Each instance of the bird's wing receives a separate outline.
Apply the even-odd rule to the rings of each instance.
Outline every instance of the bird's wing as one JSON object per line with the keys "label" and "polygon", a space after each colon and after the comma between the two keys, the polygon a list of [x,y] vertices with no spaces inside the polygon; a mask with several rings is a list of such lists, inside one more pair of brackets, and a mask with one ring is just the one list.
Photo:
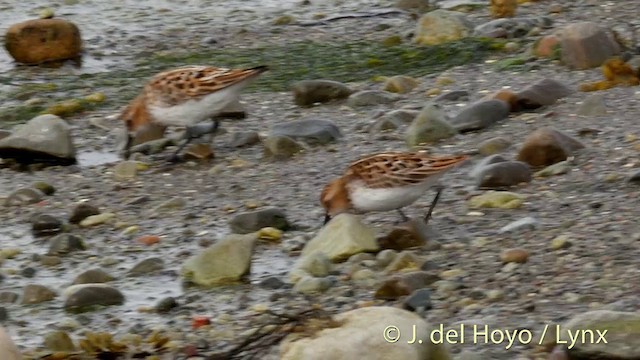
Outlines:
{"label": "bird's wing", "polygon": [[146,86],[146,91],[154,96],[160,101],[167,105],[173,105],[178,104],[189,99],[195,99],[216,92],[254,77],[267,70],[267,66],[262,66],[246,69],[232,69],[219,67],[205,66],[188,66],[170,70],[157,74],[150,80]]}
{"label": "bird's wing", "polygon": [[367,186],[371,188],[379,188],[416,185],[425,181],[430,177],[439,174],[452,168],[468,158],[468,155],[448,155],[436,156],[418,152],[399,152],[395,153],[386,153],[376,154],[359,160],[351,164],[347,171],[348,176],[356,177],[364,181]]}

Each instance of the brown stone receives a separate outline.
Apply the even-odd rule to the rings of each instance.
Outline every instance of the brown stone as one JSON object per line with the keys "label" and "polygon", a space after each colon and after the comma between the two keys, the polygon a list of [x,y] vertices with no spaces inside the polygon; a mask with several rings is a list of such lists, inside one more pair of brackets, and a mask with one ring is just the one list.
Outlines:
{"label": "brown stone", "polygon": [[486,96],[483,100],[487,100],[496,99],[501,100],[509,104],[510,110],[511,112],[518,111],[518,96],[513,92],[509,90],[500,90],[492,94]]}
{"label": "brown stone", "polygon": [[214,153],[209,145],[202,143],[193,144],[189,147],[185,153],[185,159],[189,158],[194,159],[200,160],[212,158],[214,157]]}
{"label": "brown stone", "polygon": [[516,263],[526,263],[528,260],[529,254],[526,250],[518,248],[514,248],[512,249],[508,249],[502,252],[500,257],[502,262],[505,263],[515,262]]}
{"label": "brown stone", "polygon": [[61,19],[35,19],[12,25],[7,31],[5,37],[5,47],[16,62],[28,64],[38,64],[47,62],[64,60],[78,57],[82,49],[82,41],[80,32],[76,25],[68,21]]}
{"label": "brown stone", "polygon": [[533,53],[536,57],[545,58],[554,58],[556,55],[556,51],[560,46],[560,39],[555,35],[548,35],[541,38],[534,44]]}
{"label": "brown stone", "polygon": [[437,275],[428,273],[424,271],[415,271],[405,274],[392,276],[385,280],[377,289],[374,296],[377,299],[394,300],[406,295],[410,295],[413,291],[427,287],[440,279]]}
{"label": "brown stone", "polygon": [[503,188],[531,182],[532,176],[529,165],[523,162],[517,161],[505,161],[488,165],[478,174],[477,185],[478,189],[499,189]]}
{"label": "brown stone", "polygon": [[581,22],[568,25],[563,31],[561,39],[561,60],[572,69],[587,69],[596,67],[602,65],[604,61],[613,56],[620,54],[621,50],[620,46],[611,32],[592,22]]}
{"label": "brown stone", "polygon": [[428,230],[424,222],[420,220],[414,220],[412,219],[404,223],[400,224],[392,229],[390,233],[378,239],[378,243],[382,249],[392,249],[398,251],[400,251],[408,248],[421,247],[426,244],[428,237]]}
{"label": "brown stone", "polygon": [[580,141],[556,129],[549,127],[545,127],[537,130],[530,134],[525,140],[517,156],[517,160],[528,164],[535,168],[547,166],[566,160],[574,152],[585,147]]}

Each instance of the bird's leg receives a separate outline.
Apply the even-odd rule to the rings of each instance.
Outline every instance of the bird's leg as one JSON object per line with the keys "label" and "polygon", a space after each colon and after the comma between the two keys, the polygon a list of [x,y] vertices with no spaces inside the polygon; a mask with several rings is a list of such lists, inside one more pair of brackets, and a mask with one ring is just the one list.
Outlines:
{"label": "bird's leg", "polygon": [[131,134],[127,132],[127,137],[126,142],[124,148],[123,154],[123,158],[126,160],[128,160],[131,154],[131,153],[130,149],[133,142],[134,136]]}
{"label": "bird's leg", "polygon": [[432,213],[438,201],[444,186],[440,185],[436,185],[436,191],[437,191],[436,195],[430,206],[425,218],[425,226],[429,221],[432,215]]}
{"label": "bird's leg", "polygon": [[167,161],[176,163],[180,161],[179,153],[196,138],[199,137],[196,133],[194,126],[186,126],[183,138],[184,142],[176,149],[176,151],[167,158]]}
{"label": "bird's leg", "polygon": [[215,133],[219,127],[219,121],[214,118],[212,124],[201,124],[189,126],[186,127],[184,137],[183,136],[184,141],[173,154],[169,156],[168,161],[171,162],[177,162],[181,159],[178,155],[181,151],[195,139],[202,137],[203,135]]}
{"label": "bird's leg", "polygon": [[218,130],[220,126],[220,122],[219,119],[214,117],[214,118],[211,119],[212,123],[212,126],[209,132],[210,136],[210,143],[213,139],[213,137]]}
{"label": "bird's leg", "polygon": [[409,220],[409,219],[404,213],[401,209],[397,209],[397,211],[401,218],[401,222],[408,222]]}

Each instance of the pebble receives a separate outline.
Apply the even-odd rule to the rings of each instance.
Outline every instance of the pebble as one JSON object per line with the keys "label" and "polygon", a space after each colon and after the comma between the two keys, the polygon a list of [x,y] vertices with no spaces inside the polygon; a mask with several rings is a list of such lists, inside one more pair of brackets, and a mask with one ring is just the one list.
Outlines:
{"label": "pebble", "polygon": [[48,196],[49,196],[53,195],[56,191],[55,187],[48,183],[44,181],[37,181],[31,186],[36,189],[40,191],[44,194]]}
{"label": "pebble", "polygon": [[630,183],[640,184],[640,170],[630,175],[627,181]]}
{"label": "pebble", "polygon": [[156,304],[154,308],[156,312],[161,313],[167,313],[176,308],[179,306],[175,298],[171,297],[166,297],[161,300]]}
{"label": "pebble", "polygon": [[384,91],[380,90],[365,90],[363,91],[355,92],[349,96],[347,100],[347,104],[352,107],[360,107],[380,105],[386,104],[390,104],[397,101],[401,98],[399,95]]}
{"label": "pebble", "polygon": [[262,142],[264,146],[264,157],[276,160],[284,160],[289,159],[305,150],[305,148],[302,144],[287,136],[267,136]]}
{"label": "pebble", "polygon": [[31,220],[32,230],[34,236],[43,236],[54,235],[61,232],[63,225],[62,221],[55,217],[47,214],[39,214],[34,216]]}
{"label": "pebble", "polygon": [[281,230],[273,227],[266,227],[259,230],[258,229],[257,235],[260,240],[274,241],[276,242],[282,239],[283,233]]}
{"label": "pebble", "polygon": [[304,276],[296,283],[293,289],[296,292],[304,294],[308,294],[319,293],[327,291],[332,285],[331,281],[327,278],[321,278],[310,276]]}
{"label": "pebble", "polygon": [[397,251],[390,249],[385,249],[381,251],[376,255],[376,259],[379,267],[383,268],[387,266],[392,262],[394,261],[398,254]]}
{"label": "pebble", "polygon": [[230,143],[231,147],[239,148],[251,146],[260,143],[260,138],[258,133],[254,131],[239,131],[232,133]]}
{"label": "pebble", "polygon": [[115,280],[115,278],[107,273],[101,269],[90,269],[80,274],[74,279],[73,284],[101,283],[109,282]]}
{"label": "pebble", "polygon": [[76,350],[76,348],[71,338],[67,332],[63,331],[54,331],[45,335],[44,340],[44,346],[49,350],[56,352],[72,352]]}
{"label": "pebble", "polygon": [[8,206],[18,206],[23,205],[34,204],[43,200],[44,194],[39,190],[31,188],[21,188],[9,194],[4,203]]}
{"label": "pebble", "polygon": [[282,136],[297,140],[303,141],[309,144],[316,145],[325,145],[337,141],[342,135],[337,125],[332,120],[310,118],[299,120],[279,123],[271,127],[269,133],[269,137],[277,137]]}
{"label": "pebble", "polygon": [[513,143],[507,139],[503,137],[494,137],[483,141],[478,145],[478,150],[481,155],[487,156],[497,154],[502,152],[508,149]]}
{"label": "pebble", "polygon": [[568,235],[561,235],[552,239],[550,245],[552,250],[558,250],[567,248],[571,246],[572,244],[570,240]]}
{"label": "pebble", "polygon": [[539,171],[534,174],[535,177],[547,177],[565,174],[570,171],[571,167],[568,161],[562,161],[549,166]]}
{"label": "pebble", "polygon": [[466,106],[463,110],[450,120],[450,124],[459,132],[466,132],[484,129],[492,125],[497,122],[505,119],[509,116],[510,110],[509,104],[501,100],[493,99],[489,100],[479,101]]}
{"label": "pebble", "polygon": [[87,217],[100,214],[100,210],[95,206],[91,204],[87,203],[80,203],[74,207],[68,221],[73,224],[78,224]]}
{"label": "pebble", "polygon": [[527,163],[533,167],[537,167],[548,166],[568,159],[567,158],[585,147],[583,143],[561,131],[550,127],[543,127],[529,134],[525,139],[517,155],[517,160]]}
{"label": "pebble", "polygon": [[79,236],[67,233],[63,233],[58,235],[51,240],[49,246],[48,255],[65,255],[77,251],[82,251],[87,249],[85,242],[83,238]]}
{"label": "pebble", "polygon": [[528,251],[518,248],[513,248],[511,249],[507,249],[502,252],[500,256],[502,263],[525,263],[528,261],[529,255]]}
{"label": "pebble", "polygon": [[259,231],[264,228],[274,228],[280,230],[287,230],[290,226],[285,213],[283,209],[272,207],[254,211],[252,212],[241,213],[233,217],[229,223],[230,228],[234,233],[241,234],[246,234]]}
{"label": "pebble", "polygon": [[116,213],[106,212],[105,213],[101,213],[97,215],[92,215],[87,217],[78,223],[82,227],[87,227],[99,225],[107,223],[116,218]]}
{"label": "pebble", "polygon": [[422,261],[415,256],[413,252],[407,251],[402,251],[397,255],[389,265],[385,267],[384,272],[387,273],[399,272],[409,270],[415,269],[419,269]]}
{"label": "pebble", "polygon": [[164,269],[164,260],[160,258],[155,258],[151,258],[145,259],[136,264],[128,273],[128,276],[138,276],[156,272],[160,271]]}
{"label": "pebble", "polygon": [[158,205],[152,209],[152,213],[156,213],[156,214],[165,212],[184,208],[187,204],[186,200],[181,197],[174,197]]}
{"label": "pebble", "polygon": [[271,276],[267,278],[261,281],[260,280],[259,286],[265,289],[279,289],[285,286],[285,284],[280,278],[273,276]]}
{"label": "pebble", "polygon": [[160,237],[156,235],[144,235],[134,240],[137,242],[148,246],[156,244],[160,242]]}
{"label": "pebble", "polygon": [[498,189],[515,186],[516,185],[531,182],[532,178],[531,170],[528,164],[518,161],[505,161],[493,164],[492,164],[485,167],[478,173],[476,181],[478,189]]}
{"label": "pebble", "polygon": [[527,229],[531,230],[535,230],[539,226],[539,222],[536,218],[530,217],[526,217],[519,220],[510,223],[504,226],[498,231],[501,235],[502,233],[515,232],[519,232]]}
{"label": "pebble", "polygon": [[471,208],[489,208],[512,209],[520,208],[524,202],[524,198],[520,195],[512,192],[491,190],[483,194],[472,197],[468,202]]}
{"label": "pebble", "polygon": [[607,114],[607,107],[604,98],[603,94],[592,94],[585,99],[580,106],[577,111],[577,115],[588,116],[603,116]]}
{"label": "pebble", "polygon": [[133,160],[126,160],[118,163],[113,169],[115,178],[118,180],[125,180],[135,178],[137,174],[137,162]]}
{"label": "pebble", "polygon": [[398,93],[403,94],[408,93],[419,85],[418,81],[412,77],[400,75],[390,77],[386,80],[383,86],[383,90],[388,91],[394,93]]}
{"label": "pebble", "polygon": [[469,97],[469,92],[466,90],[451,90],[453,91],[446,92],[439,95],[433,99],[434,102],[455,101],[460,101],[465,99]]}
{"label": "pebble", "polygon": [[469,176],[472,178],[478,178],[480,174],[484,171],[485,168],[491,165],[499,163],[508,161],[506,157],[501,154],[494,154],[485,157],[480,160],[476,164],[469,172]]}
{"label": "pebble", "polygon": [[433,306],[431,302],[431,290],[424,288],[426,289],[419,289],[414,291],[408,298],[404,300],[403,305],[404,308],[411,311],[419,312],[432,309]]}
{"label": "pebble", "polygon": [[414,119],[410,125],[406,130],[405,135],[405,141],[408,147],[415,147],[423,144],[432,143],[444,139],[451,138],[459,132],[449,122],[449,118],[442,107],[437,103],[433,102],[426,104],[418,115]]}
{"label": "pebble", "polygon": [[298,106],[306,107],[311,106],[317,103],[326,103],[347,98],[354,92],[346,85],[337,81],[327,80],[303,80],[294,83],[292,86],[294,101]]}
{"label": "pebble", "polygon": [[22,304],[37,304],[48,301],[53,300],[57,295],[55,292],[46,287],[42,285],[35,284],[31,284],[24,287],[24,291],[23,289]]}
{"label": "pebble", "polygon": [[409,295],[416,290],[425,288],[439,281],[439,276],[423,271],[413,271],[404,273],[392,275],[383,281],[376,290],[374,296],[377,299],[390,300],[394,300],[404,296]]}
{"label": "pebble", "polygon": [[113,287],[102,284],[80,284],[76,285],[72,285],[65,290],[65,295],[66,299],[64,305],[65,310],[78,311],[83,311],[88,310],[94,306],[99,306],[122,305],[125,301],[125,297],[120,291]]}
{"label": "pebble", "polygon": [[503,300],[505,295],[503,290],[497,289],[494,289],[487,291],[486,296],[488,301],[493,302],[497,302]]}

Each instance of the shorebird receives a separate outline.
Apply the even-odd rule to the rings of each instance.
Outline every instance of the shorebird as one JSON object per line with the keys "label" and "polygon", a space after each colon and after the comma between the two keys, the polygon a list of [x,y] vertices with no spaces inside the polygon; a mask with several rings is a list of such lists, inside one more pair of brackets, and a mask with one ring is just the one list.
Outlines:
{"label": "shorebird", "polygon": [[[129,158],[131,145],[136,135],[150,126],[165,128],[169,126],[185,126],[184,143],[180,145],[173,155],[169,157],[169,161],[177,161],[179,152],[194,139],[207,134],[212,134],[216,132],[219,126],[219,121],[216,117],[227,106],[238,99],[241,91],[262,73],[268,70],[268,66],[261,66],[243,69],[233,69],[209,66],[187,66],[162,72],[152,77],[137,97],[132,100],[121,112],[120,117],[125,123],[127,132],[127,138],[123,153],[125,160]],[[212,120],[211,124],[198,124],[206,120]]]}
{"label": "shorebird", "polygon": [[397,210],[404,222],[409,219],[400,209],[412,204],[423,195],[426,190],[432,187],[436,188],[437,193],[425,217],[425,223],[429,220],[443,188],[438,181],[444,173],[468,159],[469,155],[430,155],[420,152],[391,152],[372,155],[361,159],[351,164],[343,175],[329,182],[322,191],[320,198],[321,203],[325,210],[324,225],[333,217],[344,212],[361,213]]}

